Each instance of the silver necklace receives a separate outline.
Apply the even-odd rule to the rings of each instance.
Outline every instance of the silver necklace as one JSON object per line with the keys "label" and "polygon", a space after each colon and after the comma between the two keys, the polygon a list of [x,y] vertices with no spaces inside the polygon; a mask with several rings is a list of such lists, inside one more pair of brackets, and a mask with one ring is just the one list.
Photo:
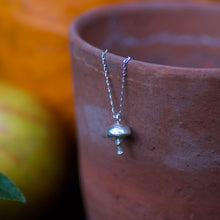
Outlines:
{"label": "silver necklace", "polygon": [[114,137],[115,139],[115,143],[117,147],[117,154],[119,155],[123,153],[123,149],[121,145],[122,142],[125,137],[130,135],[131,133],[131,131],[129,127],[120,123],[121,121],[122,110],[123,106],[124,86],[125,82],[125,78],[127,74],[127,65],[128,63],[131,59],[131,57],[127,57],[127,58],[123,60],[122,82],[121,89],[120,98],[120,102],[119,109],[118,113],[116,113],[114,105],[112,96],[110,80],[109,76],[109,72],[107,66],[106,59],[106,55],[108,51],[109,50],[106,50],[102,52],[102,62],[105,75],[106,83],[109,97],[112,110],[112,116],[116,121],[116,123],[109,127],[107,131],[107,136],[110,137]]}

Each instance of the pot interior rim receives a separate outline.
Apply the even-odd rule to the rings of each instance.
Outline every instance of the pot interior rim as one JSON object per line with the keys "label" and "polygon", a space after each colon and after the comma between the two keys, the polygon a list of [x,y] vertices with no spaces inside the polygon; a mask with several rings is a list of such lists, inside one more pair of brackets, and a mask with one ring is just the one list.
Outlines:
{"label": "pot interior rim", "polygon": [[[128,2],[126,3],[115,3],[97,7],[93,9],[88,10],[77,17],[75,19],[70,26],[69,33],[69,38],[70,42],[76,43],[83,50],[100,57],[103,50],[91,44],[82,38],[80,35],[81,30],[91,23],[91,22],[104,16],[106,17],[114,12],[123,13],[127,13],[130,11],[138,10],[142,11],[147,9],[156,10],[166,9],[167,10],[190,9],[194,9],[216,11],[220,13],[220,3],[182,3],[178,2],[166,3],[159,3],[151,2],[153,3],[145,2]],[[144,67],[142,68],[152,67],[160,69],[181,70],[184,74],[188,72],[192,72],[200,74],[206,72],[210,73],[219,77],[220,75],[220,67],[215,68],[211,67],[212,68],[203,67],[205,68],[199,67],[184,67],[168,65],[151,63],[152,62],[143,61],[132,59],[129,63],[138,65]],[[125,58],[121,56],[110,52],[108,52],[109,59],[116,63],[120,63],[122,59]]]}

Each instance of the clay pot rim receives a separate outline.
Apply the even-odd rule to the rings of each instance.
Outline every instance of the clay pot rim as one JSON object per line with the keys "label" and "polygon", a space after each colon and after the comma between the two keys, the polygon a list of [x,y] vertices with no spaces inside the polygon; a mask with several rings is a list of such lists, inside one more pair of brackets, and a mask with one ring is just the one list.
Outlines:
{"label": "clay pot rim", "polygon": [[[184,7],[192,9],[211,10],[211,11],[215,10],[220,12],[220,4],[211,2],[201,3],[190,2],[192,3],[168,2],[164,3],[160,2],[127,2],[123,3],[118,3],[108,4],[101,6],[88,10],[76,17],[70,26],[69,33],[69,38],[70,42],[74,42],[76,44],[84,51],[93,55],[101,58],[102,50],[88,43],[88,42],[81,38],[80,31],[92,21],[108,15],[112,14],[112,12],[127,13],[130,11],[139,10],[146,10],[147,8],[153,10],[163,9],[170,10],[183,10]],[[132,59],[129,63],[131,65],[139,66],[140,69],[146,69],[150,68],[157,69],[159,75],[167,69],[174,75],[177,70],[178,75],[184,75],[184,77],[194,78],[195,75],[199,75],[204,78],[208,78],[212,77],[216,78],[220,78],[220,68],[205,68],[183,67],[173,66],[169,65],[157,64]],[[110,60],[117,65],[121,65],[121,61],[124,57],[114,54],[109,51],[108,54]],[[192,73],[193,71],[193,77]]]}

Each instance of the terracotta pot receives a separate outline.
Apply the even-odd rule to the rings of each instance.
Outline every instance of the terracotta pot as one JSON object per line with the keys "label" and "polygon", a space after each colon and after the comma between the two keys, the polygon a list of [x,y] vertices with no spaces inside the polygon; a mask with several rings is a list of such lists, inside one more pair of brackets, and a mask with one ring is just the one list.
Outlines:
{"label": "terracotta pot", "polygon": [[[220,30],[219,26],[220,8],[219,4],[211,5],[187,4],[155,4],[138,3],[134,4],[122,4],[104,7],[85,13],[74,22],[70,30],[70,41],[73,69],[78,135],[79,139],[81,179],[88,219],[111,219],[184,220],[188,219],[211,220],[220,220]],[[101,52],[107,47],[111,53],[107,54],[107,62],[110,73],[113,91],[118,102],[121,84],[122,61],[127,54],[133,58],[128,65],[123,113],[123,122],[132,128],[132,137],[127,139],[123,144],[125,153],[120,156],[116,154],[116,148],[113,140],[106,138],[106,129],[114,123],[112,116],[101,60]]]}

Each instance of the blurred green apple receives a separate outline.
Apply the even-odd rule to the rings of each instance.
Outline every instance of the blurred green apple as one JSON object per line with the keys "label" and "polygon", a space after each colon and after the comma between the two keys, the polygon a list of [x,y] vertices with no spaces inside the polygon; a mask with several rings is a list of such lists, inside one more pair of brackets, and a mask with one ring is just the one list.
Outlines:
{"label": "blurred green apple", "polygon": [[30,95],[25,92],[6,83],[0,83],[0,172],[10,177],[25,195],[27,201],[27,205],[20,204],[9,201],[0,200],[0,220],[4,218],[1,215],[10,216],[13,211],[16,216],[16,219],[22,219],[23,212],[27,213],[32,212],[32,208],[36,213],[45,207],[49,206],[54,201],[60,189],[66,169],[65,154],[65,144],[59,127],[49,112],[36,100]]}

